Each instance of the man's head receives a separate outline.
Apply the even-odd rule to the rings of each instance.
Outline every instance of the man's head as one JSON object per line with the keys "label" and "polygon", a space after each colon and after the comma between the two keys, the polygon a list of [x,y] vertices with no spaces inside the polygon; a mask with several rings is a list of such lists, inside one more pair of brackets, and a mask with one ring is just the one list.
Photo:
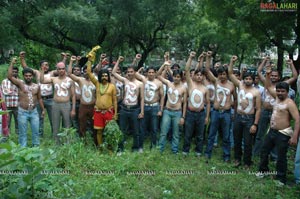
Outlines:
{"label": "man's head", "polygon": [[218,79],[222,82],[226,81],[227,79],[227,75],[228,77],[227,71],[225,67],[221,66],[222,67],[219,67],[217,71]]}
{"label": "man's head", "polygon": [[22,72],[24,79],[24,80],[26,84],[30,84],[32,82],[33,74],[34,74],[32,69],[27,67],[25,68],[24,68]]}
{"label": "man's head", "polygon": [[59,76],[64,76],[66,74],[66,70],[65,65],[63,62],[58,62],[56,66],[57,70]]}
{"label": "man's head", "polygon": [[135,78],[135,70],[133,66],[128,66],[127,70],[127,74],[126,74],[129,80],[131,80]]}
{"label": "man's head", "polygon": [[85,66],[87,65],[83,66],[82,70],[83,74],[83,77],[87,79],[88,79],[89,75],[88,77],[87,70],[87,66]]}
{"label": "man's head", "polygon": [[243,80],[244,84],[248,87],[253,85],[254,79],[255,79],[253,74],[249,72],[245,72],[243,75]]}
{"label": "man's head", "polygon": [[154,80],[155,79],[156,71],[154,67],[149,67],[147,70],[147,76],[149,80]]}
{"label": "man's head", "polygon": [[44,60],[43,60],[41,61],[40,62],[40,67],[43,71],[44,69],[44,71],[46,74],[49,70],[49,65],[48,61]]}
{"label": "man's head", "polygon": [[14,66],[13,69],[12,74],[13,72],[12,76],[13,74],[13,77],[17,78],[18,77],[18,73],[19,71],[18,67]]}
{"label": "man's head", "polygon": [[77,76],[81,76],[81,70],[79,66],[77,65],[73,67],[72,72],[73,74]]}
{"label": "man's head", "polygon": [[289,88],[289,84],[285,82],[278,82],[276,85],[276,94],[279,99],[282,100],[286,99],[288,96]]}
{"label": "man's head", "polygon": [[109,71],[106,69],[101,69],[98,74],[98,81],[101,83],[107,83],[111,81]]}
{"label": "man's head", "polygon": [[239,81],[240,79],[241,81],[241,74],[239,70],[238,69],[234,69],[233,72],[233,73]]}
{"label": "man's head", "polygon": [[272,69],[272,71],[270,77],[272,83],[277,83],[281,78],[281,73],[275,69]]}
{"label": "man's head", "polygon": [[183,75],[181,70],[174,70],[173,73],[173,79],[175,84],[179,84],[181,82],[182,78]]}
{"label": "man's head", "polygon": [[197,82],[202,82],[204,78],[205,74],[205,70],[203,69],[198,69],[194,71],[194,75],[193,75],[192,79]]}

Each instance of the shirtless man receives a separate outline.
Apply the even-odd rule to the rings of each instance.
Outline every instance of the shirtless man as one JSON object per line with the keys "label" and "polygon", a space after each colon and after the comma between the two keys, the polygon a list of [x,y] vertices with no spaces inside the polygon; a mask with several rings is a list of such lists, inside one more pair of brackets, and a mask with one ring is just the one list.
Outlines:
{"label": "shirtless man", "polygon": [[[272,112],[274,103],[275,103],[275,98],[273,98],[265,87],[264,91],[262,95],[262,109],[260,119],[258,125],[258,129],[253,150],[253,156],[258,156],[260,153],[264,138],[267,132],[269,125]],[[263,84],[264,85],[266,85],[266,80],[262,73],[262,70],[264,66],[268,67],[271,65],[270,62],[270,57],[266,56],[263,60],[259,66],[257,70],[259,78]],[[273,68],[270,77],[270,81],[272,89],[275,90],[276,83],[280,80],[281,76],[280,72],[274,69]],[[297,78],[297,72],[291,59],[287,63],[289,64],[292,71],[293,76],[289,79],[284,82],[286,82],[291,85]],[[272,151],[271,156],[271,157],[274,161],[276,158],[276,148]]]}
{"label": "shirtless man", "polygon": [[110,78],[109,73],[107,69],[101,69],[98,74],[98,78],[96,78],[92,72],[91,67],[92,62],[95,58],[95,53],[98,48],[94,48],[88,55],[87,70],[87,74],[91,81],[96,87],[96,100],[94,108],[94,128],[96,131],[97,144],[100,145],[103,143],[103,131],[105,127],[107,122],[113,119],[117,120],[117,106],[116,89],[114,84],[110,83]]}
{"label": "shirtless man", "polygon": [[147,68],[147,77],[144,76],[139,73],[139,71],[143,70],[143,66],[137,73],[135,73],[137,79],[143,82],[145,86],[144,92],[145,108],[144,107],[145,114],[143,124],[144,122],[143,129],[142,129],[145,133],[147,130],[150,134],[151,138],[151,142],[150,149],[155,148],[157,144],[157,135],[159,132],[159,117],[163,115],[162,114],[164,103],[164,97],[163,84],[157,79],[156,78],[156,70],[152,67]]}
{"label": "shirtless man", "polygon": [[205,153],[206,157],[209,159],[211,158],[213,146],[216,134],[219,129],[221,129],[223,136],[223,146],[222,144],[223,152],[223,159],[226,163],[230,161],[230,128],[231,118],[232,94],[236,100],[236,93],[234,85],[229,81],[227,77],[227,73],[226,69],[222,66],[219,67],[217,71],[218,77],[216,78],[210,70],[211,57],[212,53],[211,51],[208,51],[206,55],[206,65],[205,69],[208,77],[213,84],[214,82],[215,88],[215,97],[212,111],[211,112],[211,120],[208,139],[208,142]]}
{"label": "shirtless man", "polygon": [[[44,106],[47,111],[48,118],[50,123],[51,131],[53,133],[52,116],[53,94],[53,88],[52,84],[42,84],[40,80],[40,71],[38,70],[32,69],[36,78],[36,80],[40,87],[41,92],[41,96],[43,101]],[[49,65],[48,61],[44,60],[40,61],[40,68],[45,71],[44,74],[46,78],[50,78],[50,77],[55,75],[55,71],[49,71]],[[44,118],[41,113],[41,109],[38,105],[37,108],[40,118],[39,132],[40,136],[43,136],[44,132]],[[24,68],[28,67],[25,60],[26,54],[23,50],[18,57],[20,57],[21,65]]]}
{"label": "shirtless man", "polygon": [[161,128],[159,144],[161,154],[163,152],[166,144],[166,140],[168,132],[172,124],[172,146],[171,148],[173,153],[177,155],[179,146],[180,138],[179,125],[183,125],[185,120],[187,103],[187,90],[185,86],[181,82],[182,76],[182,72],[179,70],[173,70],[173,77],[174,83],[171,82],[162,75],[163,71],[166,72],[170,66],[170,62],[165,62],[160,68],[157,74],[160,81],[167,86],[168,90],[167,91],[167,100],[166,105],[164,109],[161,124]]}
{"label": "shirtless man", "polygon": [[[238,80],[238,79],[233,73],[233,66],[237,59],[237,56],[232,56],[228,69],[229,76],[231,80],[238,89],[237,102],[237,106],[236,115],[233,128],[234,140],[235,166],[237,167],[241,165],[241,158],[243,153],[244,155],[244,163],[246,168],[250,167],[252,163],[251,159],[252,151],[253,137],[257,130],[261,109],[261,96],[259,90],[253,86],[255,76],[247,72],[243,73],[243,81]],[[244,153],[242,151],[242,141],[244,138]]]}
{"label": "shirtless man", "polygon": [[[124,133],[128,132],[128,124],[132,124],[133,139],[133,143],[132,150],[135,151],[143,152],[143,139],[142,132],[140,132],[139,127],[140,123],[139,119],[144,118],[144,84],[135,78],[135,71],[133,66],[129,66],[127,69],[127,78],[123,77],[119,74],[117,72],[119,65],[124,59],[121,55],[114,66],[112,73],[115,78],[123,83],[125,88],[124,93],[124,97],[121,105],[121,109],[119,114],[120,126],[122,132]],[[120,152],[124,150],[123,141],[120,146],[119,149]]]}
{"label": "shirtless man", "polygon": [[[67,77],[65,64],[62,62],[58,62],[56,65],[58,76],[56,77],[46,77],[44,74],[44,69],[43,67],[40,73],[40,82],[44,84],[52,84],[54,88],[54,94],[52,110],[53,130],[53,135],[55,140],[58,145],[60,142],[58,135],[60,127],[61,116],[62,117],[64,128],[71,128],[71,117],[73,118],[75,115],[75,106],[76,102],[74,81],[68,77]],[[70,102],[72,100],[72,108]]]}
{"label": "shirtless man", "polygon": [[[196,146],[195,151],[198,158],[202,154],[203,150],[203,142],[204,126],[208,123],[210,110],[210,104],[209,93],[208,89],[204,86],[203,82],[204,76],[204,70],[197,68],[192,79],[190,73],[190,68],[192,60],[195,56],[196,52],[191,52],[188,59],[185,69],[186,73],[186,77],[188,88],[188,104],[186,116],[185,129],[183,152],[184,155],[188,154],[189,152],[192,139],[192,135],[195,128],[196,134]],[[206,105],[206,111],[205,108],[205,103]]]}
{"label": "shirtless man", "polygon": [[80,99],[78,115],[79,125],[79,133],[80,137],[85,139],[86,142],[86,132],[87,124],[93,124],[94,104],[95,106],[96,96],[96,88],[94,84],[91,81],[87,73],[87,67],[83,68],[84,75],[82,77],[72,74],[72,66],[74,61],[76,61],[76,56],[71,56],[69,65],[68,69],[69,77],[75,82],[79,85],[81,96],[80,94]]}
{"label": "shirtless man", "polygon": [[9,67],[8,72],[8,79],[14,84],[18,87],[19,99],[18,114],[19,136],[18,141],[19,139],[19,144],[23,147],[27,147],[27,132],[28,120],[31,126],[32,136],[32,146],[40,146],[39,135],[39,117],[38,112],[36,106],[39,102],[42,112],[42,116],[44,116],[44,106],[41,97],[40,89],[39,85],[32,82],[33,77],[34,73],[32,69],[28,68],[23,69],[24,82],[18,79],[13,76],[13,66],[16,62],[16,58],[13,58]]}
{"label": "shirtless man", "polygon": [[[270,122],[270,129],[264,140],[261,152],[259,168],[259,173],[257,173],[257,177],[263,177],[265,172],[269,172],[268,163],[268,157],[272,149],[275,147],[277,148],[277,156],[278,154],[276,165],[276,178],[278,185],[283,185],[286,183],[287,161],[287,152],[289,145],[297,145],[298,138],[299,134],[299,115],[296,104],[289,97],[288,99],[289,84],[285,82],[280,82],[276,84],[276,91],[274,91],[273,86],[270,82],[270,79],[272,75],[271,69],[267,67],[266,72],[266,83],[265,85],[270,95],[274,97],[275,101],[273,105],[273,110]],[[291,123],[292,118],[294,121],[294,130],[291,128]]]}

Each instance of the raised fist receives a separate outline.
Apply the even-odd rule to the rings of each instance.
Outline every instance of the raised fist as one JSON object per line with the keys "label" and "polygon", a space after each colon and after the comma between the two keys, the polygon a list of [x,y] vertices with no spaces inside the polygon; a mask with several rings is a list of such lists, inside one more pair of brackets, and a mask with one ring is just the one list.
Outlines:
{"label": "raised fist", "polygon": [[118,62],[123,62],[124,61],[124,57],[123,56],[119,56],[118,60],[120,61]]}
{"label": "raised fist", "polygon": [[207,57],[211,57],[212,55],[212,51],[208,51],[206,54]]}
{"label": "raised fist", "polygon": [[104,59],[106,56],[105,52],[104,54],[103,52],[100,56],[100,59]]}
{"label": "raised fist", "polygon": [[232,63],[233,62],[237,61],[238,57],[235,55],[233,55],[231,59]]}
{"label": "raised fist", "polygon": [[77,61],[81,60],[81,56],[77,56],[76,59]]}
{"label": "raised fist", "polygon": [[71,55],[71,59],[69,60],[74,61],[78,58],[77,57],[73,55],[72,57]]}
{"label": "raised fist", "polygon": [[24,58],[25,58],[26,52],[25,51],[21,51],[19,54],[19,55],[21,59]]}
{"label": "raised fist", "polygon": [[193,58],[196,56],[196,52],[192,51],[190,53],[190,57]]}
{"label": "raised fist", "polygon": [[138,60],[140,60],[142,56],[140,55],[142,54],[136,54],[136,57],[134,57]]}
{"label": "raised fist", "polygon": [[290,59],[285,62],[289,65],[292,65],[293,63],[294,62]]}
{"label": "raised fist", "polygon": [[11,60],[11,64],[16,64],[17,60],[16,56],[15,58],[14,56]]}

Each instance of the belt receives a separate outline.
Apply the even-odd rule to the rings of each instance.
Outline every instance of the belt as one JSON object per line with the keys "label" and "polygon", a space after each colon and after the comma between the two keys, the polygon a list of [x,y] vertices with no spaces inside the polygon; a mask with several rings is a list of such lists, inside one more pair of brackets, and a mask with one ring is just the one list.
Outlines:
{"label": "belt", "polygon": [[156,103],[148,104],[146,103],[143,105],[148,106],[158,106],[160,104],[157,102]]}
{"label": "belt", "polygon": [[140,107],[140,105],[129,105],[121,104],[121,107],[127,109],[135,109]]}
{"label": "belt", "polygon": [[41,98],[44,100],[48,99],[52,99],[53,97],[53,95],[49,95],[45,96],[41,96]]}
{"label": "belt", "polygon": [[216,111],[220,113],[227,113],[227,112],[231,113],[231,109],[223,110],[213,109]]}
{"label": "belt", "polygon": [[196,110],[196,111],[190,109],[190,107],[188,107],[188,110],[191,112],[195,112],[199,113],[205,111],[205,109],[204,108],[200,110]]}
{"label": "belt", "polygon": [[178,109],[174,110],[166,107],[163,109],[170,111],[181,111],[181,109]]}
{"label": "belt", "polygon": [[113,108],[112,106],[111,108],[107,109],[99,109],[95,108],[94,111],[100,113],[105,114],[107,112],[111,112],[112,113],[114,109]]}

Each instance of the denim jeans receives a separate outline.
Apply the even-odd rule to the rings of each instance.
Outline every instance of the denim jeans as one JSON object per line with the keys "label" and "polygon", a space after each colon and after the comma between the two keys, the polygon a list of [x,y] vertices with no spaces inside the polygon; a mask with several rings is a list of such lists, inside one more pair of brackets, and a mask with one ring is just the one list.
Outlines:
{"label": "denim jeans", "polygon": [[222,145],[223,153],[223,159],[226,161],[230,159],[230,131],[231,115],[230,110],[223,111],[219,111],[214,109],[211,112],[211,121],[208,139],[208,143],[206,149],[205,154],[207,158],[211,158],[213,146],[215,139],[216,134],[219,128],[221,130],[223,134],[223,141]]}
{"label": "denim jeans", "polygon": [[142,123],[142,129],[145,135],[147,131],[151,138],[151,143],[150,148],[155,148],[157,144],[157,137],[159,130],[159,118],[157,115],[158,111],[159,112],[160,107],[159,105],[157,106],[145,106],[144,109],[144,119]]}
{"label": "denim jeans", "polygon": [[[259,120],[257,132],[255,140],[255,143],[253,149],[253,153],[252,151],[253,156],[259,156],[260,154],[264,139],[265,136],[267,132],[269,126],[272,113],[272,110],[262,109],[260,116],[260,120]],[[277,156],[276,147],[272,150],[271,155],[271,157],[276,158]]]}
{"label": "denim jeans", "polygon": [[166,143],[167,134],[171,126],[172,126],[172,152],[174,153],[178,153],[180,135],[179,128],[179,124],[181,117],[182,113],[181,110],[175,111],[166,109],[163,111],[163,115],[161,125],[161,131],[159,143],[161,153],[162,151],[163,153]]}
{"label": "denim jeans", "polygon": [[[53,99],[51,98],[48,99],[45,99],[43,100],[44,106],[47,111],[48,118],[50,123],[51,131],[51,135],[53,131],[52,126],[52,111]],[[46,116],[42,117],[41,116],[41,112],[42,112],[40,107],[38,103],[37,107],[37,111],[38,109],[40,123],[39,128],[39,132],[40,136],[43,136],[44,132],[44,117]]]}
{"label": "denim jeans", "polygon": [[198,153],[202,153],[203,151],[203,136],[204,132],[205,120],[206,113],[204,110],[200,112],[195,112],[187,110],[187,112],[185,122],[185,132],[184,139],[183,152],[189,153],[187,152],[189,152],[192,139],[192,136],[195,129],[196,135],[196,145],[195,152]]}
{"label": "denim jeans", "polygon": [[252,158],[252,150],[253,138],[254,138],[252,134],[250,134],[250,129],[254,122],[255,116],[254,114],[248,115],[246,115],[236,114],[236,118],[235,118],[233,130],[234,136],[234,144],[235,142],[234,149],[234,154],[235,160],[240,161],[243,153],[242,152],[242,142],[244,138],[244,156],[243,161],[244,159],[244,164],[250,166],[252,163],[251,156]]}
{"label": "denim jeans", "polygon": [[119,112],[119,116],[120,128],[123,133],[124,137],[123,141],[122,142],[119,147],[119,150],[123,151],[124,150],[125,134],[128,134],[129,130],[129,124],[130,124],[132,128],[133,138],[133,144],[132,149],[133,151],[143,148],[143,132],[140,132],[139,127],[140,129],[140,121],[138,118],[139,112],[140,114],[140,109],[139,107],[133,108],[126,108],[125,106],[121,105],[122,107],[120,111]]}
{"label": "denim jeans", "polygon": [[297,184],[300,184],[300,138],[299,136],[298,143],[296,152],[295,163],[295,168],[294,172],[295,180]]}
{"label": "denim jeans", "polygon": [[276,130],[270,128],[269,132],[264,140],[264,141],[261,152],[259,170],[261,172],[265,172],[269,171],[268,164],[269,159],[269,155],[272,149],[276,146],[278,150],[278,158],[276,164],[276,169],[277,173],[276,175],[276,179],[281,181],[282,183],[286,183],[287,162],[287,152],[289,145],[288,140],[289,142],[290,137],[283,134]]}
{"label": "denim jeans", "polygon": [[26,147],[27,145],[27,132],[28,122],[30,123],[32,135],[32,145],[34,146],[38,146],[40,145],[39,136],[39,115],[37,109],[38,108],[36,108],[32,110],[26,110],[19,107],[18,110],[18,116],[19,134],[19,138],[18,136],[19,143],[22,147]]}

